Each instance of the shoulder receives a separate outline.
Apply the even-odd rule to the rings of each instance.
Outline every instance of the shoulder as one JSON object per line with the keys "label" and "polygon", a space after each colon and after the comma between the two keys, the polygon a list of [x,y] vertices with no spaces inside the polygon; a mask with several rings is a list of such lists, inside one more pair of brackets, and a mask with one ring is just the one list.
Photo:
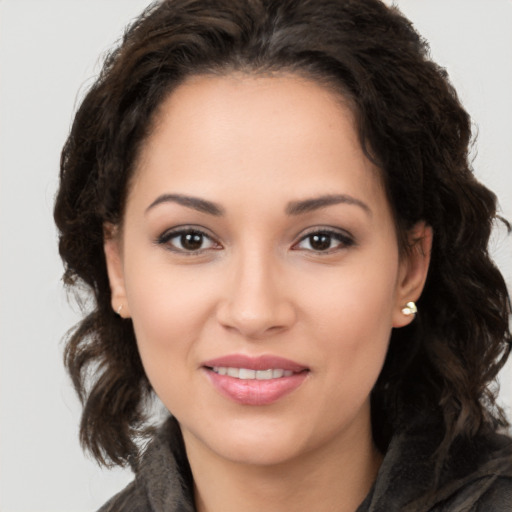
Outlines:
{"label": "shoulder", "polygon": [[458,489],[455,493],[432,508],[432,512],[458,511],[471,512],[508,512],[512,511],[512,477],[502,476],[495,476],[489,475],[469,483]]}
{"label": "shoulder", "polygon": [[98,512],[152,512],[152,509],[148,500],[144,493],[143,493],[135,480],[124,489],[113,497],[98,510]]}
{"label": "shoulder", "polygon": [[148,485],[137,478],[121,491],[115,495],[96,512],[194,512],[193,504],[189,498],[184,496],[177,488],[180,484],[179,481],[172,481],[164,477],[158,482],[152,482]]}
{"label": "shoulder", "polygon": [[148,445],[134,469],[135,473],[135,480],[101,507],[98,512],[190,512],[194,511],[193,500],[193,495],[190,470],[186,456],[179,426],[175,419],[171,418],[164,423]]}
{"label": "shoulder", "polygon": [[492,512],[512,512],[512,438],[488,430],[470,438],[459,438],[442,459],[436,458],[435,454],[442,436],[434,421],[427,420],[420,422],[410,422],[409,427],[394,435],[386,453],[376,481],[372,490],[358,512]]}
{"label": "shoulder", "polygon": [[477,502],[477,511],[511,512],[512,508],[512,476],[508,477],[497,477]]}
{"label": "shoulder", "polygon": [[439,491],[442,498],[432,510],[437,511],[497,512],[512,512],[512,441],[511,437],[495,434],[491,434],[482,437],[476,442],[466,443],[459,447],[456,459],[452,465],[445,487]]}

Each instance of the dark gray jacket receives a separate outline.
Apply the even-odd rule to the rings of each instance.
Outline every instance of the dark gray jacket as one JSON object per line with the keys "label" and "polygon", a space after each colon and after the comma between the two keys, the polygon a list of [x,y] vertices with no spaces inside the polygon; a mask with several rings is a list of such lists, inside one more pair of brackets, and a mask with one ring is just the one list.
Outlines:
{"label": "dark gray jacket", "polygon": [[[372,490],[355,512],[512,512],[512,438],[495,434],[483,435],[470,441],[459,441],[454,444],[440,474],[436,491],[429,493],[436,473],[431,457],[439,440],[434,426],[428,419],[416,422],[392,439]],[[159,433],[148,447],[136,472],[136,479],[97,512],[194,512],[192,479],[186,457],[180,431],[176,421],[171,418],[164,424]]]}

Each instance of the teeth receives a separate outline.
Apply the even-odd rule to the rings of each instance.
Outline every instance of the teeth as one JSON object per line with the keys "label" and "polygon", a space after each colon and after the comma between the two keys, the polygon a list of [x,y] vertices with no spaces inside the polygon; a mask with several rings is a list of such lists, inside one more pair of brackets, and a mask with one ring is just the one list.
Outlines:
{"label": "teeth", "polygon": [[238,378],[244,380],[255,379],[256,377],[256,372],[257,371],[243,368],[242,367],[239,371],[239,373]]}
{"label": "teeth", "polygon": [[243,380],[267,380],[293,376],[293,371],[289,370],[277,369],[255,370],[243,368],[225,367],[213,367],[212,370],[219,375],[225,375]]}
{"label": "teeth", "polygon": [[227,375],[231,377],[239,378],[239,370],[238,368],[234,368],[231,367],[227,368]]}
{"label": "teeth", "polygon": [[256,379],[259,380],[269,380],[273,378],[277,378],[277,376],[274,376],[274,372],[276,372],[279,370],[275,370],[270,369],[266,370],[260,370],[256,371]]}

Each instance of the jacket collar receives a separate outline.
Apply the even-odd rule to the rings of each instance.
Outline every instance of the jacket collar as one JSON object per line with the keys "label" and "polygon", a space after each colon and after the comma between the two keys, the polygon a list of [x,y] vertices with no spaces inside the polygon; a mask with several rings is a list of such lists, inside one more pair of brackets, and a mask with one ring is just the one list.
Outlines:
{"label": "jacket collar", "polygon": [[418,416],[409,426],[395,434],[391,441],[373,487],[356,512],[383,512],[398,511],[423,512],[437,509],[436,505],[455,496],[468,507],[479,500],[498,476],[512,477],[512,439],[492,432],[483,433],[472,439],[459,438],[451,446],[441,465],[436,464],[434,456],[442,439],[441,421],[433,416]]}
{"label": "jacket collar", "polygon": [[[395,435],[391,441],[372,489],[362,504],[358,507],[357,512],[386,512],[397,511],[423,512],[435,509],[435,505],[459,493],[459,499],[470,505],[477,502],[498,475],[512,478],[512,438],[492,433],[483,434],[471,440],[460,439],[453,443],[441,469],[437,469],[433,456],[441,439],[439,421],[432,418],[419,417]],[[142,486],[154,512],[178,511],[183,512],[194,512],[193,482],[180,429],[177,421],[171,417],[164,424],[146,450],[137,470],[137,481]]]}

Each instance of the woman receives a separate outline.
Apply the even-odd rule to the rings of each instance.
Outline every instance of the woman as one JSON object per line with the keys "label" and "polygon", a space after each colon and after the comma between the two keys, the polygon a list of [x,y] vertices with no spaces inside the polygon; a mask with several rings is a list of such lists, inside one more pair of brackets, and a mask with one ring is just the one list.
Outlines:
{"label": "woman", "polygon": [[[468,163],[469,119],[443,71],[428,59],[426,46],[404,17],[376,0],[214,1],[168,0],[152,6],[131,26],[82,103],[62,155],[61,182],[55,210],[67,285],[86,284],[94,294],[94,308],[69,337],[65,361],[84,405],[81,429],[82,442],[102,464],[131,464],[137,479],[101,510],[347,510],[509,510],[512,490],[512,441],[498,432],[508,425],[490,386],[511,351],[510,304],[504,280],[487,255],[487,243],[496,212],[496,197],[474,179]],[[151,428],[146,416],[155,393],[172,415],[162,426]]]}

